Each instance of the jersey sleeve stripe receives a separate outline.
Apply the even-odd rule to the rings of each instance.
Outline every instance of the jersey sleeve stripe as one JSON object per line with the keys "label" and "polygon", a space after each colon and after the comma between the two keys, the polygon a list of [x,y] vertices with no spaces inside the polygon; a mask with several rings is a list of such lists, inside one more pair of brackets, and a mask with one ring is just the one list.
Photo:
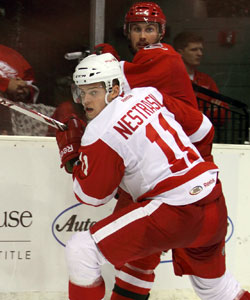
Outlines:
{"label": "jersey sleeve stripe", "polygon": [[212,124],[209,120],[205,115],[203,115],[203,119],[200,126],[197,131],[193,134],[189,136],[190,139],[192,143],[195,143],[201,141],[210,131],[213,125]]}
{"label": "jersey sleeve stripe", "polygon": [[109,195],[104,198],[100,199],[98,199],[94,197],[89,196],[83,192],[79,183],[77,179],[76,178],[74,179],[73,188],[74,192],[76,196],[79,201],[89,205],[95,206],[99,206],[104,204],[110,201],[115,195],[117,191],[117,187],[113,192],[113,193]]}

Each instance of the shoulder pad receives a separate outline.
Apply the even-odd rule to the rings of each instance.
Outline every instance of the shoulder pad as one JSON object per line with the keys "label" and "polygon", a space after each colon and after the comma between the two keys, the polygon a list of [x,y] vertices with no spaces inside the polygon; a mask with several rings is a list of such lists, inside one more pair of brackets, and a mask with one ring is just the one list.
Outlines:
{"label": "shoulder pad", "polygon": [[155,43],[157,44],[152,44],[148,45],[142,49],[146,50],[159,49],[165,50],[169,50],[169,46],[168,48],[169,45],[160,43]]}

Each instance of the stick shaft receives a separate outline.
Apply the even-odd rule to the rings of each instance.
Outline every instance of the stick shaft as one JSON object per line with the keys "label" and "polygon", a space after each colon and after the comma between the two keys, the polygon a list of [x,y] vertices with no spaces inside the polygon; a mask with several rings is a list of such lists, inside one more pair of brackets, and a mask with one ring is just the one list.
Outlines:
{"label": "stick shaft", "polygon": [[26,108],[10,100],[3,97],[0,97],[0,104],[1,104],[14,110],[24,114],[32,118],[50,126],[54,128],[59,129],[63,131],[66,130],[67,126],[64,124],[54,119],[36,111],[28,108]]}

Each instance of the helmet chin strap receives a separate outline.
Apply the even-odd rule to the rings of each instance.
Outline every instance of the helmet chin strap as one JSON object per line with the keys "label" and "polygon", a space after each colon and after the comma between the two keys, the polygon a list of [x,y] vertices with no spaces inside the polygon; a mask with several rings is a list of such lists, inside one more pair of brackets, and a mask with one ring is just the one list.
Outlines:
{"label": "helmet chin strap", "polygon": [[105,104],[107,105],[111,102],[108,101],[108,97],[109,93],[107,92],[106,92],[104,100],[105,100]]}

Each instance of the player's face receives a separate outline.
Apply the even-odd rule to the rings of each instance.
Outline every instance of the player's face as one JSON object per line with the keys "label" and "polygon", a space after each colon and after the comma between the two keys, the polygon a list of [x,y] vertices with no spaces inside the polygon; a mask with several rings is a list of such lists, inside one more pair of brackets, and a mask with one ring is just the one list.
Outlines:
{"label": "player's face", "polygon": [[90,120],[94,119],[105,107],[106,106],[105,102],[105,98],[106,90],[101,82],[97,83],[96,83],[78,86],[81,92],[81,98],[82,104],[84,107],[87,119]]}
{"label": "player's face", "polygon": [[130,25],[130,29],[128,37],[131,43],[131,46],[134,52],[136,52],[148,45],[160,42],[161,36],[159,32],[159,27],[157,23],[151,23],[139,22],[137,23],[131,23]]}
{"label": "player's face", "polygon": [[18,77],[19,78],[11,79],[7,90],[6,92],[8,96],[15,101],[18,101],[27,102],[28,99],[29,101],[30,95],[30,90],[27,84],[27,82]]}
{"label": "player's face", "polygon": [[201,59],[203,55],[203,44],[199,42],[191,42],[193,43],[189,43],[187,47],[186,47],[182,50],[179,51],[182,56],[184,63],[191,66],[195,67],[200,65]]}

